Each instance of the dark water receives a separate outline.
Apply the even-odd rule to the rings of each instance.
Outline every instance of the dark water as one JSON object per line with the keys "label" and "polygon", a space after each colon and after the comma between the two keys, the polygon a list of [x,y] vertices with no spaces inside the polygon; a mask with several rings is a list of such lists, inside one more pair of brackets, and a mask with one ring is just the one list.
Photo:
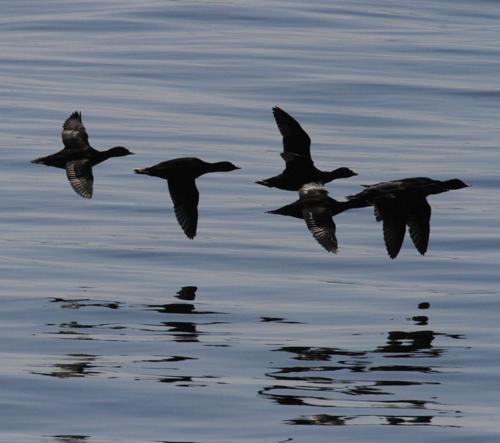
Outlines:
{"label": "dark water", "polygon": [[[395,2],[341,1],[82,1],[5,1],[0,19],[1,250],[0,433],[2,442],[96,443],[101,442],[348,442],[498,441],[500,435],[499,254],[500,240],[498,196],[500,89],[500,4],[492,1]],[[322,250],[300,221],[264,213],[294,200],[295,194],[256,186],[253,182],[279,172],[281,141],[270,112],[278,104],[297,118],[312,137],[314,159],[324,169],[348,165],[360,175],[327,186],[337,199],[359,190],[359,184],[418,175],[442,179],[460,177],[472,187],[432,197],[433,215],[430,250],[425,258],[418,255],[408,240],[396,261],[385,256],[381,230],[369,209],[352,211],[336,217],[340,249],[337,257]],[[94,199],[85,202],[71,190],[62,171],[28,163],[60,148],[60,124],[74,109],[81,110],[94,147],[122,144],[138,155],[110,160],[95,168]],[[243,170],[206,176],[198,181],[201,194],[198,238],[190,242],[175,221],[165,182],[132,174],[132,169],[187,154],[210,161],[231,160]]]}

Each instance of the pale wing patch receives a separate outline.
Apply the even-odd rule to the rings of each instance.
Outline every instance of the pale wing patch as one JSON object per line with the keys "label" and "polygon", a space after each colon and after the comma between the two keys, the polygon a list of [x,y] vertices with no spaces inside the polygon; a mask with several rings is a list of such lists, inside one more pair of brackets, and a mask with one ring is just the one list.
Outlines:
{"label": "pale wing patch", "polygon": [[62,138],[63,143],[66,149],[84,149],[89,147],[88,135],[85,127],[82,122],[81,113],[74,111],[66,120],[63,125]]}
{"label": "pale wing patch", "polygon": [[336,253],[338,249],[338,244],[336,236],[336,227],[330,211],[313,209],[303,209],[303,216],[308,228],[314,237],[323,248],[329,252]]}
{"label": "pale wing patch", "polygon": [[75,192],[84,198],[91,199],[93,192],[93,177],[91,163],[85,159],[83,160],[71,161],[66,164],[66,171],[67,177],[71,185]]}

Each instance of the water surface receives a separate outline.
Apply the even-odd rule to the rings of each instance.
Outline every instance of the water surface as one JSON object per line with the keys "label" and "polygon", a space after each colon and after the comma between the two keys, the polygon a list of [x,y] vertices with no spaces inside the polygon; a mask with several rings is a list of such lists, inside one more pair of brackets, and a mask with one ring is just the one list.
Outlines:
{"label": "water surface", "polygon": [[[231,442],[498,441],[500,370],[498,335],[500,240],[498,197],[500,88],[499,5],[490,1],[395,2],[327,1],[128,1],[43,2],[6,0],[0,20],[0,144],[2,151],[0,286],[2,342],[0,433],[4,442],[175,442],[216,443]],[[295,116],[311,136],[313,157],[322,169],[349,166],[360,175],[328,185],[331,195],[339,199],[360,189],[359,184],[420,175],[441,179],[460,177],[472,187],[432,197],[433,215],[429,253],[421,258],[407,239],[398,258],[392,262],[385,253],[381,230],[369,209],[346,212],[336,218],[340,249],[337,256],[324,252],[300,221],[264,213],[295,200],[295,194],[253,184],[282,170],[281,141],[270,111],[277,104]],[[72,191],[62,171],[30,164],[30,160],[61,148],[60,125],[73,110],[81,110],[92,144],[99,149],[124,144],[137,155],[109,160],[95,168],[94,199],[85,202]],[[132,169],[191,154],[209,161],[229,160],[242,167],[240,171],[203,176],[198,182],[201,195],[198,236],[193,242],[184,237],[176,222],[164,181],[132,174]]]}

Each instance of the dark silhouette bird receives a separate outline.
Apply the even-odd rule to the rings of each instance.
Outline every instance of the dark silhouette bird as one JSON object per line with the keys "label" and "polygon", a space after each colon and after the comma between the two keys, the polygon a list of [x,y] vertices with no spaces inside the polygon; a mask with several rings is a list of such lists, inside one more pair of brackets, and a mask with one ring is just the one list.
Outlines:
{"label": "dark silhouette bird", "polygon": [[462,180],[456,179],[441,181],[423,177],[415,177],[398,180],[378,183],[373,185],[365,185],[366,189],[356,195],[346,196],[350,200],[354,200],[360,204],[364,202],[365,206],[373,205],[376,221],[383,221],[383,232],[385,245],[389,256],[393,259],[397,256],[402,246],[407,226],[413,243],[422,256],[426,253],[429,241],[430,229],[431,208],[426,198],[428,195],[441,193],[452,190],[468,187]]}
{"label": "dark silhouette bird", "polygon": [[274,187],[285,190],[297,191],[304,185],[311,182],[323,184],[327,183],[335,179],[352,177],[358,175],[348,168],[344,167],[339,168],[332,171],[321,171],[316,168],[310,154],[310,147],[311,141],[308,135],[296,120],[287,113],[278,107],[273,107],[273,114],[279,130],[283,137],[283,152],[281,156],[284,160],[286,164],[285,168],[281,174],[270,178],[258,181],[255,183],[270,187]]}
{"label": "dark silhouette bird", "polygon": [[299,200],[275,210],[267,212],[274,214],[284,215],[299,218],[304,220],[308,228],[316,240],[329,252],[337,253],[338,243],[336,236],[336,226],[333,220],[334,216],[348,209],[365,206],[363,201],[353,200],[342,202],[337,201],[329,197],[327,192],[320,183],[308,183],[299,190]]}
{"label": "dark silhouette bird", "polygon": [[211,163],[193,157],[191,158],[179,158],[163,162],[148,168],[138,169],[134,169],[135,173],[159,177],[167,180],[169,191],[173,202],[176,217],[179,224],[188,238],[193,239],[196,234],[198,215],[198,211],[199,193],[195,183],[195,179],[206,173],[213,172],[223,172],[232,171],[240,168],[227,161]]}
{"label": "dark silhouette bird", "polygon": [[75,111],[66,120],[63,125],[62,138],[65,148],[56,153],[48,156],[35,159],[32,163],[40,164],[65,169],[67,177],[73,189],[81,196],[85,198],[91,198],[93,191],[93,181],[92,167],[112,157],[119,157],[134,154],[123,146],[117,146],[105,151],[98,151],[90,146],[87,133],[85,127],[82,122],[81,113]]}

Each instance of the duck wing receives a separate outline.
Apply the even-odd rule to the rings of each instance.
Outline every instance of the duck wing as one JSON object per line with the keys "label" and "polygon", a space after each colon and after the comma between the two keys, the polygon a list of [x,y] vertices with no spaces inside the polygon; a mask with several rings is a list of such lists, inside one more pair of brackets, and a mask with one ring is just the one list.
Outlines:
{"label": "duck wing", "polygon": [[430,229],[431,208],[425,197],[417,200],[409,207],[407,224],[409,228],[410,236],[416,248],[422,256],[425,254],[427,250],[429,241]]}
{"label": "duck wing", "polygon": [[193,239],[196,234],[198,218],[198,212],[197,208],[199,200],[199,193],[196,187],[195,180],[187,178],[173,178],[168,180],[168,186],[171,197],[174,204],[174,209],[177,220],[179,224],[188,238]]}
{"label": "duck wing", "polygon": [[87,159],[83,159],[66,162],[66,175],[74,191],[84,198],[90,199],[92,197],[93,189],[93,180],[92,167],[90,161]]}
{"label": "duck wing", "polygon": [[[299,160],[302,159],[311,161],[310,148],[311,141],[310,138],[297,121],[287,113],[278,107],[273,107],[273,114],[279,130],[283,137],[284,154],[293,154],[297,155]],[[288,158],[282,155],[285,161],[293,160],[293,156],[288,156]]]}
{"label": "duck wing", "polygon": [[303,209],[302,214],[308,228],[314,237],[323,248],[330,252],[336,253],[338,248],[338,244],[336,236],[336,227],[332,217],[332,211],[323,207],[307,207]]}
{"label": "duck wing", "polygon": [[406,221],[407,219],[405,207],[401,204],[402,202],[395,198],[387,199],[378,199],[374,204],[376,220],[383,222],[383,230],[384,240],[388,255],[394,259],[398,254],[402,246],[406,229]]}
{"label": "duck wing", "polygon": [[62,138],[63,143],[66,149],[85,149],[90,147],[88,139],[88,135],[85,127],[82,122],[81,113],[76,111],[75,110],[65,121],[63,125]]}

